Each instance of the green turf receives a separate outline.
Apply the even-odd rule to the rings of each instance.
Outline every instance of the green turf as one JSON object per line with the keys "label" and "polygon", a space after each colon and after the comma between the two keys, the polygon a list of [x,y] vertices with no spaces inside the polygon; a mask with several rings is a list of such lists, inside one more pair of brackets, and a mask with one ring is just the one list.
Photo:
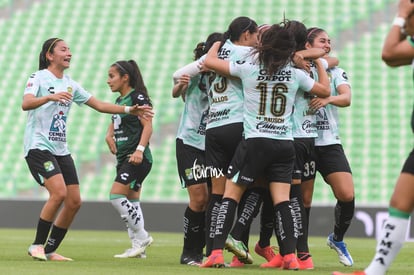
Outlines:
{"label": "green turf", "polygon": [[[113,255],[124,251],[130,245],[126,232],[116,231],[92,231],[70,230],[58,252],[75,260],[74,262],[41,262],[32,260],[26,253],[27,248],[34,236],[34,230],[12,229],[0,229],[0,274],[56,274],[60,275],[97,274],[186,274],[269,274],[280,273],[286,275],[299,273],[295,271],[284,271],[272,269],[262,269],[258,266],[265,261],[253,253],[254,263],[243,268],[205,269],[178,264],[182,242],[182,234],[168,233],[152,233],[154,240],[153,245],[147,249],[147,259],[114,259]],[[309,242],[316,269],[307,271],[299,271],[300,273],[313,274],[331,274],[333,270],[348,271],[362,268],[368,264],[374,252],[375,241],[371,239],[354,239],[350,238],[346,240],[355,262],[355,266],[351,268],[344,267],[339,264],[335,252],[327,247],[325,243],[325,238],[312,237]],[[414,254],[414,243],[406,243],[388,274],[413,274],[414,265],[412,261]],[[257,240],[257,236],[252,236],[250,249],[253,250],[253,245]],[[225,258],[228,262],[232,256],[226,252]]]}

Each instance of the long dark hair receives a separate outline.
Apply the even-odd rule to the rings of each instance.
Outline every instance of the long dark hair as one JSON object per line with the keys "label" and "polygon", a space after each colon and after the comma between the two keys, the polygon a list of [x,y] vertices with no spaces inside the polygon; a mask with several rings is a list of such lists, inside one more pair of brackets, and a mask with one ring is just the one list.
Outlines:
{"label": "long dark hair", "polygon": [[258,54],[258,60],[264,67],[267,71],[267,74],[271,75],[275,73],[288,64],[291,60],[294,53],[296,49],[296,45],[295,38],[292,32],[284,27],[277,24],[273,24],[268,30],[263,33],[261,42],[256,51]]}
{"label": "long dark hair", "polygon": [[303,50],[305,49],[305,45],[307,41],[307,38],[308,32],[306,27],[302,22],[294,20],[286,20],[281,24],[283,24],[285,28],[292,32],[294,36],[296,44],[296,51]]}
{"label": "long dark hair", "polygon": [[[218,32],[212,32],[207,38],[205,42],[202,42],[198,43],[196,47],[193,52],[194,52],[194,60],[197,60],[202,56],[207,53],[215,42],[224,40],[223,39],[223,34]],[[206,81],[213,81],[210,77],[212,73],[210,72],[202,72],[198,84],[199,89],[204,92],[207,92],[207,88]]]}
{"label": "long dark hair", "polygon": [[248,17],[242,16],[234,19],[230,24],[227,30],[223,35],[223,41],[224,41],[228,39],[233,42],[239,40],[241,35],[248,30],[250,33],[254,33],[258,31],[258,26],[256,22],[250,18]]}
{"label": "long dark hair", "polygon": [[44,42],[42,48],[42,49],[39,55],[39,70],[45,69],[50,65],[50,61],[48,59],[47,61],[46,55],[48,52],[53,53],[55,47],[58,41],[63,41],[63,39],[57,38],[50,38]]}
{"label": "long dark hair", "polygon": [[201,42],[197,44],[196,48],[193,50],[194,56],[194,60],[197,60],[202,56],[207,53],[213,44],[218,41],[222,41],[223,39],[223,34],[218,32],[212,32],[207,38],[205,42]]}
{"label": "long dark hair", "polygon": [[135,89],[134,90],[143,94],[149,101],[152,106],[152,103],[150,99],[150,98],[141,73],[138,64],[133,60],[123,60],[115,62],[111,67],[115,67],[119,73],[121,77],[127,74],[129,77],[129,86],[130,86]]}

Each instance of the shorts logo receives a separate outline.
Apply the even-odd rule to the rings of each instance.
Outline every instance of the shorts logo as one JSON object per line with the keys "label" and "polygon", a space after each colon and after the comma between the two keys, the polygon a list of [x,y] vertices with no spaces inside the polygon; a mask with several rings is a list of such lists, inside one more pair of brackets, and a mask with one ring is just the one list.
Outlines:
{"label": "shorts logo", "polygon": [[53,171],[55,168],[52,162],[53,161],[48,161],[43,164],[43,165],[47,173],[48,172]]}
{"label": "shorts logo", "polygon": [[192,168],[189,168],[185,169],[185,175],[188,180],[190,180],[194,179],[193,175]]}
{"label": "shorts logo", "polygon": [[197,159],[196,159],[193,164],[193,166],[191,169],[191,173],[193,176],[195,180],[197,180],[203,178],[214,177],[218,178],[225,175],[221,169],[210,167],[206,167],[203,165],[201,165],[197,164]]}
{"label": "shorts logo", "polygon": [[121,175],[120,173],[120,178],[125,181],[128,180],[129,174],[130,173],[122,173]]}

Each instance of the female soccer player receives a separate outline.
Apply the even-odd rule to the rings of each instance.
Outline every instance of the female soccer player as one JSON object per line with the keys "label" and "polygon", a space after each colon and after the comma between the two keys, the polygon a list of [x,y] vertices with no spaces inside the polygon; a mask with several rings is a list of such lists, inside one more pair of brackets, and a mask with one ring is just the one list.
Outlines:
{"label": "female soccer player", "polygon": [[[315,176],[315,162],[317,171],[323,176],[326,183],[329,184],[337,201],[335,209],[335,222],[333,232],[328,236],[327,241],[328,246],[336,251],[340,262],[346,266],[353,266],[353,260],[343,240],[344,236],[350,225],[353,217],[355,207],[354,194],[354,185],[350,166],[344,152],[339,135],[339,126],[338,107],[348,107],[351,103],[351,87],[346,72],[338,67],[334,67],[327,70],[330,77],[331,89],[331,96],[324,98],[316,97],[311,100],[310,104],[310,108],[316,111],[316,125],[318,135],[315,140],[315,161],[308,162],[307,178],[301,183],[304,203],[308,216],[310,212]],[[331,41],[328,35],[323,29],[317,28],[309,28],[306,46],[308,48],[323,48],[328,56],[331,49]]]}
{"label": "female soccer player", "polygon": [[[385,275],[403,245],[409,225],[409,219],[414,207],[414,150],[412,150],[404,163],[389,204],[389,218],[384,222],[376,248],[376,252],[370,264],[366,267],[364,271],[358,271],[347,274],[350,275]],[[414,4],[409,0],[399,0],[398,9],[397,17],[393,20],[393,25],[386,36],[382,51],[382,59],[388,66],[395,67],[412,65],[414,60]],[[411,127],[414,132],[414,111],[411,120]],[[333,275],[346,275],[345,273],[338,272],[334,272]]]}
{"label": "female soccer player", "polygon": [[[299,269],[313,269],[313,261],[309,252],[308,241],[308,224],[303,203],[301,191],[301,185],[302,179],[305,173],[305,165],[313,155],[314,149],[314,140],[317,135],[315,111],[310,110],[309,104],[312,98],[316,96],[323,98],[329,97],[330,93],[312,93],[299,89],[296,95],[294,105],[295,110],[292,116],[293,133],[295,153],[294,171],[292,177],[292,183],[290,193],[290,202],[295,215],[298,228],[298,237],[296,251],[299,265]],[[325,51],[317,48],[305,49],[305,45],[307,38],[307,29],[305,25],[298,21],[293,20],[284,22],[284,27],[294,33],[296,44],[295,65],[309,72],[314,67],[314,71],[310,75],[317,80],[317,69],[313,64],[312,60],[320,58],[325,55]],[[280,267],[283,263],[281,255],[277,254],[270,262],[262,265],[264,267]],[[328,66],[328,62],[324,59],[318,59],[323,63],[325,70]]]}
{"label": "female soccer player", "polygon": [[55,253],[81,205],[81,201],[79,189],[79,182],[75,166],[66,142],[66,122],[72,103],[85,104],[99,112],[116,114],[117,113],[130,113],[136,115],[152,117],[152,113],[149,106],[121,106],[100,101],[94,97],[63,72],[70,66],[72,54],[66,42],[58,38],[50,38],[44,42],[39,57],[39,70],[31,75],[27,82],[23,98],[22,109],[29,112],[24,138],[24,155],[31,173],[36,181],[48,191],[49,197],[41,211],[34,242],[28,249],[28,254],[37,260],[66,261],[73,260]]}
{"label": "female soccer player", "polygon": [[[212,186],[211,195],[206,212],[206,256],[210,255],[212,242],[214,238],[215,227],[217,216],[225,186],[225,174],[238,144],[242,140],[243,126],[243,96],[241,82],[240,80],[217,75],[210,88],[210,107],[206,130],[206,139],[205,143],[206,159],[206,164],[211,170],[211,182]],[[230,24],[227,31],[223,34],[225,42],[220,48],[219,57],[225,60],[237,60],[246,58],[249,54],[253,46],[257,46],[257,37],[258,31],[256,22],[248,17],[236,17]]]}
{"label": "female soccer player", "polygon": [[208,94],[209,86],[215,76],[214,72],[206,71],[200,71],[203,62],[200,58],[206,54],[214,42],[222,40],[222,33],[213,33],[208,36],[206,41],[198,43],[194,51],[194,62],[179,69],[173,75],[175,84],[172,93],[173,98],[182,98],[185,102],[177,134],[176,145],[176,154],[177,166],[181,184],[183,188],[186,188],[189,196],[189,203],[184,214],[184,238],[183,249],[180,260],[180,264],[195,265],[200,265],[203,258],[203,251],[205,244],[205,212],[209,197],[208,185],[209,175],[205,160],[205,134],[209,107]]}
{"label": "female soccer player", "polygon": [[[296,95],[295,102],[295,111],[292,116],[293,122],[293,131],[294,143],[296,154],[292,184],[290,193],[292,208],[295,212],[299,232],[297,246],[298,261],[301,269],[313,269],[313,263],[309,253],[309,249],[307,243],[307,224],[304,212],[300,188],[301,178],[305,161],[313,151],[314,138],[316,135],[316,117],[309,112],[309,102],[312,97],[306,92],[299,90]],[[282,266],[282,258],[280,254],[275,254],[270,244],[273,228],[273,206],[268,191],[267,184],[263,186],[256,183],[248,188],[244,193],[238,205],[238,216],[230,234],[233,239],[242,241],[247,248],[250,225],[254,216],[262,209],[261,214],[260,238],[255,247],[255,252],[266,259],[269,263],[262,264],[262,267],[271,267],[276,268]],[[307,28],[303,23],[293,20],[287,20],[282,23],[284,27],[289,30],[294,34],[296,43],[296,50],[294,60],[296,66],[308,71],[310,67],[309,60],[323,56],[325,52],[321,49],[311,49],[305,50],[305,46],[307,35]],[[259,34],[268,29],[271,25],[263,25],[259,27]],[[241,266],[244,264],[233,260],[230,266]],[[316,95],[323,97],[329,96],[328,92],[325,94],[321,93]],[[256,182],[263,182],[263,180],[259,180]]]}
{"label": "female soccer player", "polygon": [[[278,25],[274,25],[264,33],[256,55],[250,59],[230,62],[219,58],[218,54],[220,45],[216,44],[211,48],[205,61],[205,65],[223,76],[239,77],[242,81],[244,98],[243,125],[245,133],[245,138],[239,145],[228,169],[226,186],[216,223],[215,237],[211,254],[201,267],[220,267],[224,265],[223,250],[225,244],[231,252],[241,251],[230,243],[226,239],[231,229],[237,205],[245,189],[256,180],[258,176],[264,175],[269,183],[270,191],[274,205],[274,211],[277,236],[282,244],[283,269],[298,269],[298,264],[295,253],[297,232],[289,201],[290,184],[292,177],[294,158],[294,151],[291,120],[295,95],[299,88],[308,91],[329,93],[329,80],[320,62],[317,62],[320,74],[320,83],[316,82],[301,70],[290,66],[291,58],[295,51],[296,44],[292,33]],[[244,255],[237,255],[240,259],[248,253],[242,250]]]}
{"label": "female soccer player", "polygon": [[[126,226],[132,246],[123,253],[113,256],[117,258],[145,257],[145,249],[154,241],[144,227],[144,218],[140,204],[140,198],[143,182],[151,170],[152,164],[152,155],[149,146],[149,142],[152,132],[152,119],[140,119],[136,116],[127,114],[117,114],[112,116],[112,123],[109,125],[106,137],[106,141],[111,153],[115,154],[117,159],[116,176],[110,192],[110,200],[112,205],[120,215]],[[115,103],[122,106],[126,105],[153,106],[150,99],[139,68],[135,60],[123,61],[117,61],[109,67],[107,83],[112,91],[120,94]]]}

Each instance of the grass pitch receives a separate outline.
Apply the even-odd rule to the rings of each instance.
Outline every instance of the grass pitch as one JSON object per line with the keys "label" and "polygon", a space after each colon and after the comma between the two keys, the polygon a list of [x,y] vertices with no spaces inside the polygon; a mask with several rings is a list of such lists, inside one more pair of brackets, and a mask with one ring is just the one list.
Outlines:
{"label": "grass pitch", "polygon": [[[316,275],[329,274],[335,270],[350,272],[357,269],[363,269],[370,261],[373,256],[376,243],[374,239],[365,239],[347,238],[346,242],[355,262],[354,268],[343,267],[339,262],[335,251],[328,248],[325,242],[325,238],[314,237],[310,238],[309,243],[315,266],[315,270],[299,271],[284,271],[277,269],[263,269],[258,266],[265,260],[253,252],[254,263],[241,268],[203,268],[181,265],[179,263],[182,245],[182,234],[174,233],[161,233],[151,232],[155,242],[147,250],[147,259],[115,259],[112,255],[120,253],[130,246],[129,240],[126,231],[92,231],[70,230],[58,251],[62,255],[73,258],[75,262],[45,262],[35,261],[27,255],[27,249],[34,237],[35,229],[0,229],[0,274],[23,274],[27,275],[46,274],[72,275],[95,274],[179,274],[269,274],[280,273],[285,275],[303,273]],[[386,275],[405,275],[414,274],[414,243],[406,243],[389,271]],[[250,240],[250,250],[254,251],[254,245],[258,238],[255,234]],[[225,252],[225,260],[230,261],[232,254]],[[276,242],[274,237],[272,243]]]}

